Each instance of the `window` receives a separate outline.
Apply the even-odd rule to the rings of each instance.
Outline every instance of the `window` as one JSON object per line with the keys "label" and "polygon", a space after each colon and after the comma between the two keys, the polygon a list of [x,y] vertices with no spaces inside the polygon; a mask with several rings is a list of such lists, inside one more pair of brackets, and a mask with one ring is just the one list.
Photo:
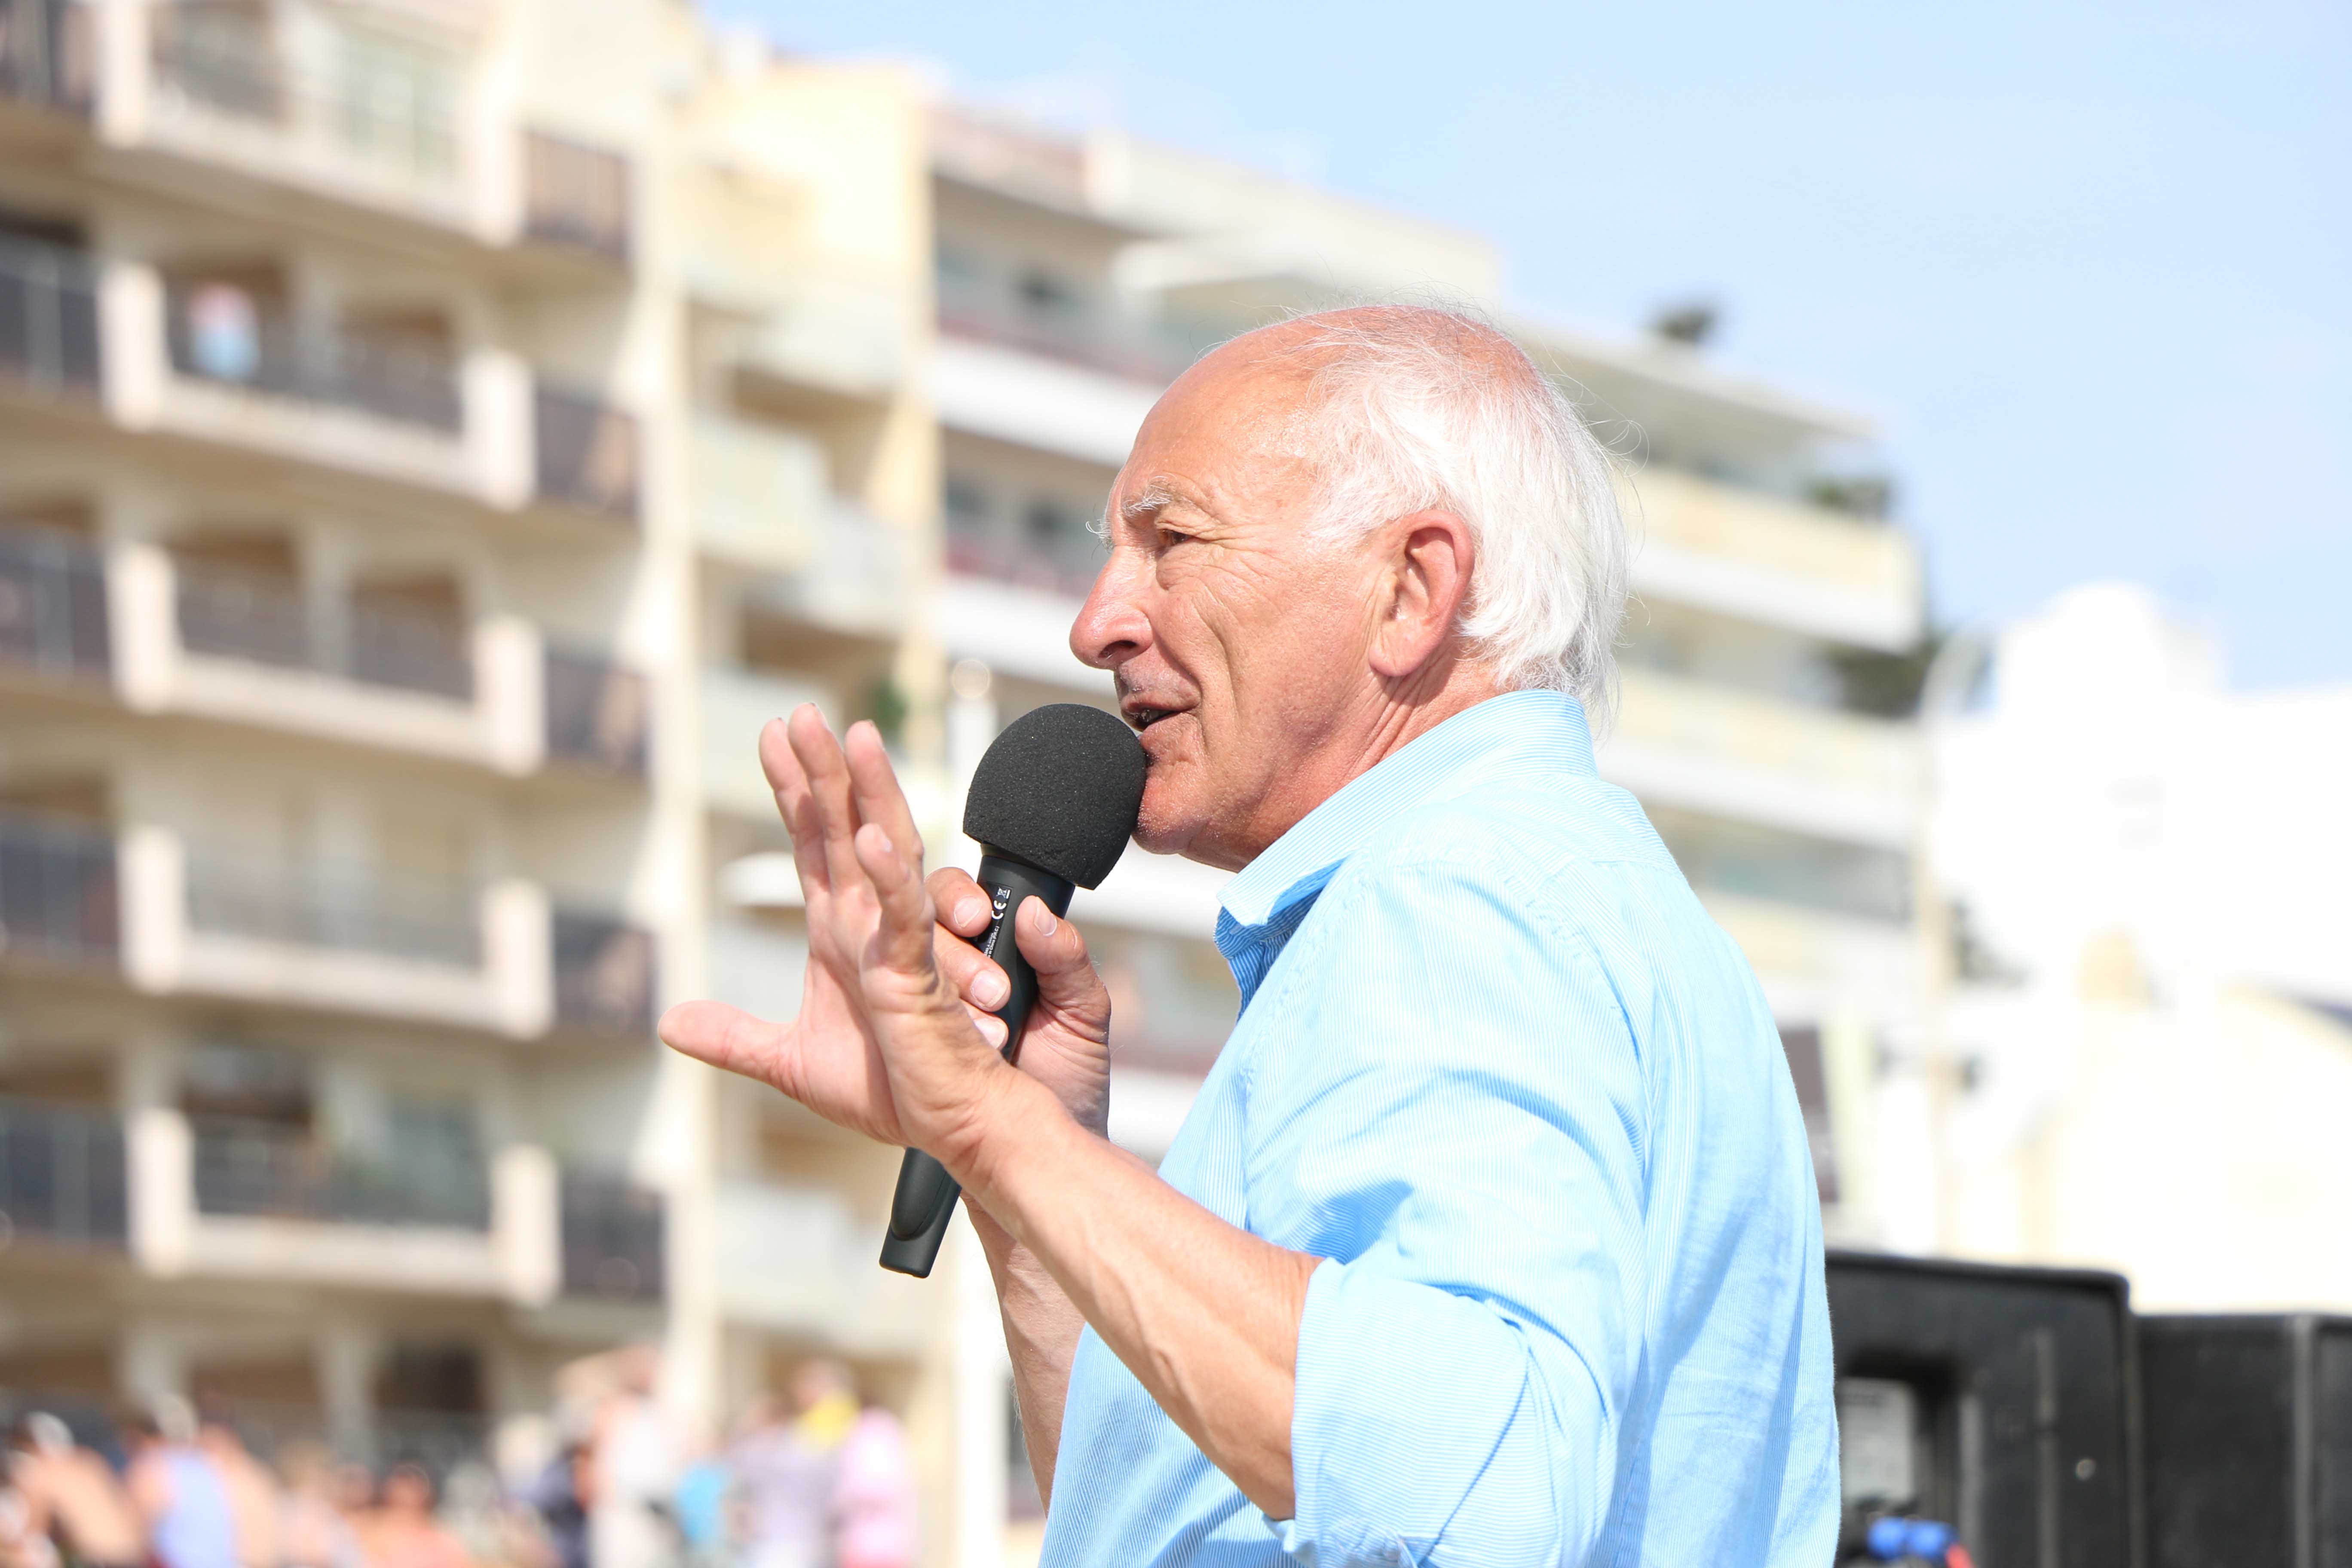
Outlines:
{"label": "window", "polygon": [[1030,269],[1022,275],[1015,289],[1023,309],[1032,315],[1056,321],[1067,321],[1083,314],[1085,302],[1079,292],[1064,279],[1042,269]]}
{"label": "window", "polygon": [[981,484],[966,476],[950,474],[946,480],[944,500],[947,522],[950,530],[973,531],[984,525],[991,510],[991,498]]}

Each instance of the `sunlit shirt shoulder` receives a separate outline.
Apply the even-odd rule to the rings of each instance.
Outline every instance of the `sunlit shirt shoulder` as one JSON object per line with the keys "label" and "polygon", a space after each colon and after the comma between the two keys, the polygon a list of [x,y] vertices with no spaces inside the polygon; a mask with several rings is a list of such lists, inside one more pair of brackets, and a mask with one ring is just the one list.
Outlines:
{"label": "sunlit shirt shoulder", "polygon": [[1314,1274],[1302,1322],[1292,1423],[1296,1516],[1270,1521],[1201,1457],[1095,1336],[1083,1337],[1066,1404],[1046,1563],[1826,1563],[1836,1531],[1835,1440],[1818,1215],[1803,1129],[1773,1022],[1743,957],[1700,906],[1633,800],[1599,777],[1581,707],[1565,694],[1523,691],[1452,717],[1339,791],[1253,862],[1228,888],[1215,936],[1244,995],[1242,1016],[1161,1168],[1170,1183],[1236,1226],[1328,1260]]}

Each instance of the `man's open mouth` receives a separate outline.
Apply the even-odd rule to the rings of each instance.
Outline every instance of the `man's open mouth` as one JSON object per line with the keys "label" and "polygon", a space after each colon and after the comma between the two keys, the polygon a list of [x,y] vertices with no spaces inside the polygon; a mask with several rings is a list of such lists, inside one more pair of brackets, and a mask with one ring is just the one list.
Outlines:
{"label": "man's open mouth", "polygon": [[1130,705],[1125,710],[1123,716],[1139,733],[1162,720],[1174,716],[1185,710],[1141,705]]}

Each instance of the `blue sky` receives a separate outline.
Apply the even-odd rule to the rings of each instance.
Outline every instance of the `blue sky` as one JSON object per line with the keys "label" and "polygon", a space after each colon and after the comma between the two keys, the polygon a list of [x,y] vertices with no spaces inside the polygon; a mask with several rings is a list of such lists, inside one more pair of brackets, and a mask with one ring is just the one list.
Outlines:
{"label": "blue sky", "polygon": [[1067,78],[1071,97],[1108,100],[1137,132],[1311,175],[1343,193],[1494,235],[1520,302],[1574,317],[1640,322],[1660,303],[1705,295],[1724,307],[1720,352],[1744,365],[1845,395],[1882,414],[1905,524],[1926,542],[1937,613],[1948,620],[2004,615],[2090,577],[2133,576],[2216,621],[2242,686],[2352,679],[2352,9],[2328,0],[2086,6],[2037,0],[1936,7],[1912,0],[1785,0],[1782,5],[1272,5],[1200,0],[1183,5],[865,0],[856,6],[710,0],[714,14],[812,53],[927,58],[968,91]]}

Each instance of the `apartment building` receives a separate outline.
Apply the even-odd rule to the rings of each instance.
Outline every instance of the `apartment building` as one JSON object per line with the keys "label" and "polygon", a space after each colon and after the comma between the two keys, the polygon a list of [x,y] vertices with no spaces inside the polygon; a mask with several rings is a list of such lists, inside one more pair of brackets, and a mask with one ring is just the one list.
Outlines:
{"label": "apartment building", "polygon": [[[804,946],[795,879],[752,749],[761,724],[804,701],[884,727],[938,857],[975,854],[954,830],[963,779],[1001,726],[1043,701],[1110,700],[1065,639],[1101,547],[1088,530],[1143,412],[1202,347],[1280,312],[1400,292],[1468,300],[1507,320],[1628,451],[1639,595],[1605,771],[1640,794],[1698,888],[1764,974],[1806,1094],[1833,1225],[1867,1237],[1912,1015],[1913,742],[1906,724],[1863,710],[1855,672],[1917,635],[1917,562],[1901,534],[1852,510],[1869,433],[1853,416],[1732,375],[1685,345],[1517,321],[1486,241],[1123,136],[1064,137],[944,104],[894,70],[794,60],[712,36],[677,0],[599,0],[593,28],[555,0],[5,0],[0,6],[0,1392],[95,1423],[120,1398],[195,1395],[267,1442],[315,1434],[355,1458],[450,1463],[524,1439],[577,1357],[653,1338],[682,1430],[713,1436],[806,1353],[836,1355],[908,1420],[924,1490],[926,1561],[979,1564],[1034,1548],[1034,1512],[985,1268],[961,1233],[928,1284],[874,1267],[896,1156],[837,1135],[772,1094],[666,1057],[650,1035],[663,1003],[711,994],[777,1018],[794,1012]],[[1210,940],[1221,876],[1134,851],[1077,909],[1118,1006],[1112,1133],[1149,1157],[1164,1150],[1234,1017],[1234,989]]]}
{"label": "apartment building", "polygon": [[893,1166],[658,1048],[650,1024],[664,1000],[717,993],[789,1016],[801,959],[792,915],[734,895],[730,864],[779,840],[751,749],[761,721],[804,700],[886,722],[919,780],[938,747],[938,665],[920,605],[939,485],[928,401],[929,205],[919,101],[894,74],[797,67],[721,47],[666,0],[600,5],[594,28],[552,0],[33,0],[0,7],[0,1390],[96,1426],[117,1401],[178,1394],[225,1412],[260,1444],[318,1436],[353,1458],[448,1465],[487,1452],[501,1422],[549,1410],[559,1369],[589,1352],[657,1339],[682,1428],[712,1433],[799,1352],[841,1354],[914,1419],[927,1467],[950,1458],[923,1380],[933,1294],[876,1271],[870,1255]]}

